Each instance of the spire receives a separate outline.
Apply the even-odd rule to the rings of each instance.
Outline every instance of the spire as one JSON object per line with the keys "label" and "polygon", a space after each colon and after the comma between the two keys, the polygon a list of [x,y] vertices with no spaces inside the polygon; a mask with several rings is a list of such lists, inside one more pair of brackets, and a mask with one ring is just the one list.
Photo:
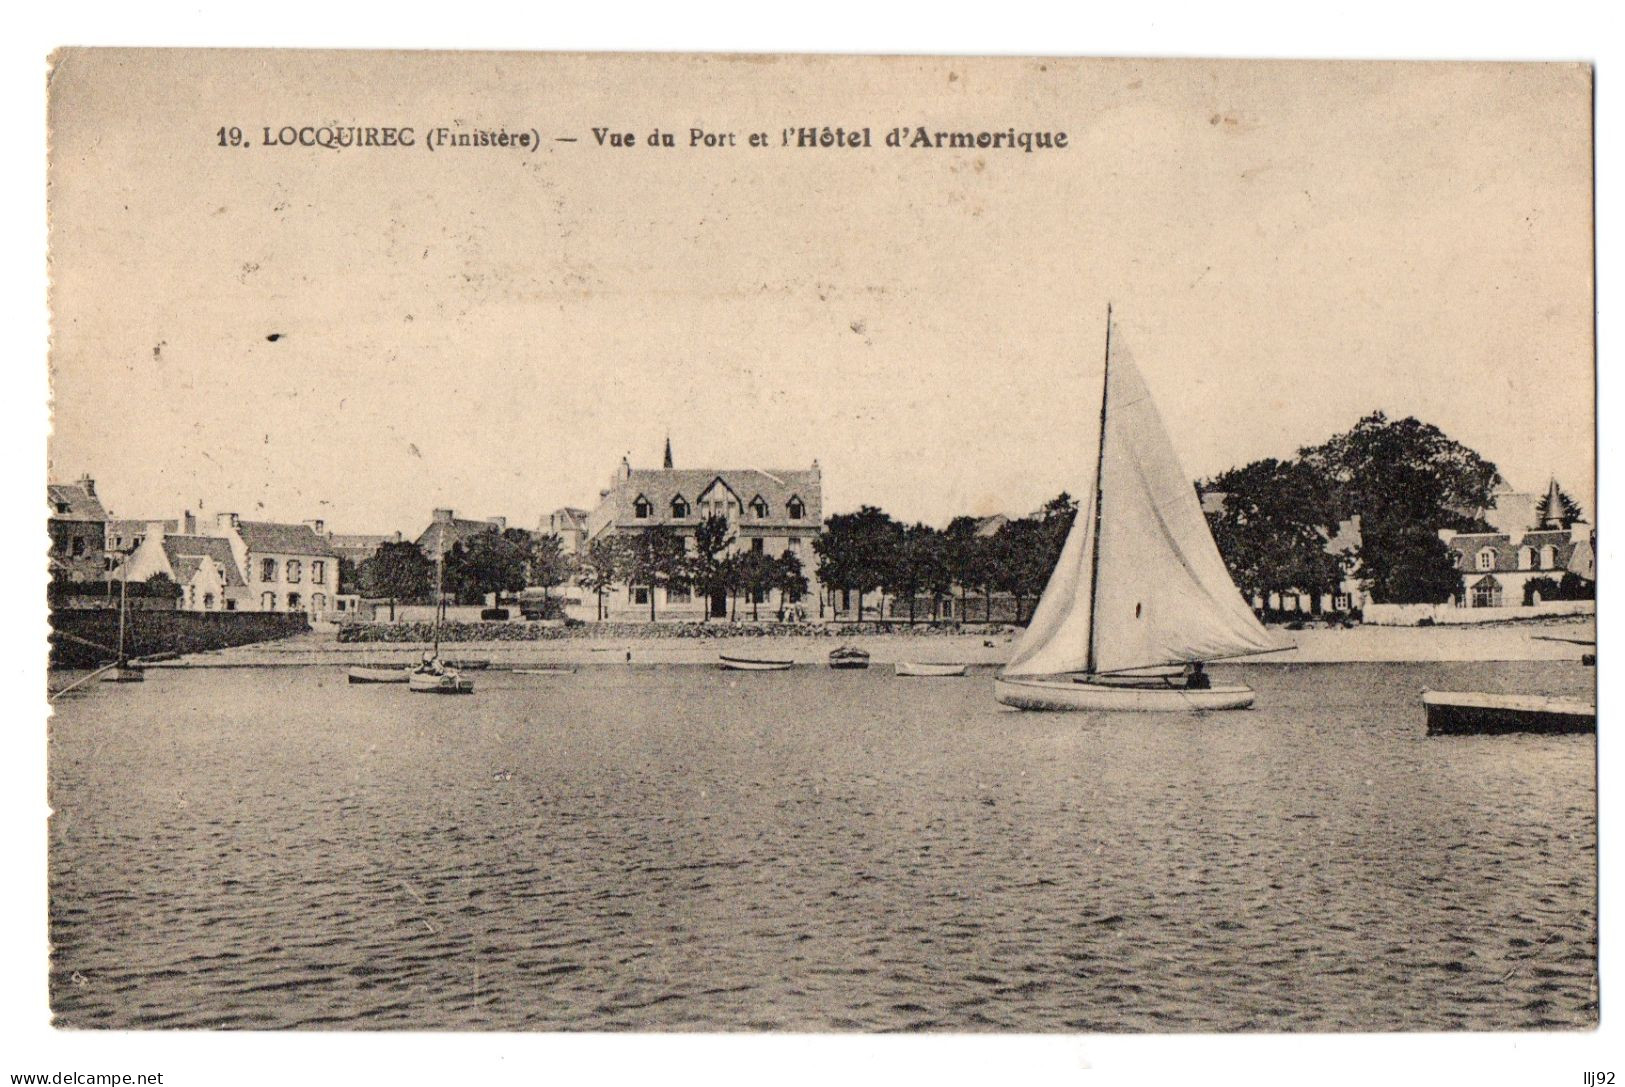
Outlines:
{"label": "spire", "polygon": [[1545,515],[1542,520],[1542,528],[1548,528],[1560,527],[1565,516],[1560,489],[1554,476],[1550,482],[1545,501]]}
{"label": "spire", "polygon": [[673,459],[670,438],[668,433],[665,441],[664,460],[663,464],[664,468],[669,470],[673,468]]}

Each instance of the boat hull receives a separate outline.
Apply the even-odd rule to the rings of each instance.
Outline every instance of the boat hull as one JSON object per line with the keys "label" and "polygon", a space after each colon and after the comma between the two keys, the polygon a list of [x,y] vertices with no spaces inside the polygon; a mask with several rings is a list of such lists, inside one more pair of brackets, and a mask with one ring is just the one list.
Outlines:
{"label": "boat hull", "polygon": [[410,692],[446,695],[465,695],[473,693],[474,685],[472,680],[451,674],[431,675],[413,673],[408,676],[408,685]]}
{"label": "boat hull", "polygon": [[124,666],[117,666],[111,668],[99,678],[102,682],[127,683],[144,682],[144,674],[140,668]]}
{"label": "boat hull", "polygon": [[761,671],[787,670],[792,667],[794,661],[784,660],[764,660],[732,657],[724,655],[719,658],[720,667],[726,670]]}
{"label": "boat hull", "polygon": [[1550,734],[1596,733],[1596,710],[1593,704],[1570,699],[1471,692],[1424,691],[1422,698],[1427,717],[1428,735],[1508,734],[1520,732]]}
{"label": "boat hull", "polygon": [[1023,679],[995,677],[995,699],[1002,704],[1025,710],[1046,711],[1179,712],[1243,709],[1253,704],[1256,694],[1244,685],[1217,685],[1204,689],[1092,683],[1065,678],[1049,679]]}
{"label": "boat hull", "polygon": [[900,677],[963,677],[968,667],[964,664],[928,664],[905,662],[897,662],[895,666],[895,674]]}
{"label": "boat hull", "polygon": [[359,666],[348,668],[347,677],[350,684],[404,684],[408,682],[407,669],[398,667],[394,668]]}

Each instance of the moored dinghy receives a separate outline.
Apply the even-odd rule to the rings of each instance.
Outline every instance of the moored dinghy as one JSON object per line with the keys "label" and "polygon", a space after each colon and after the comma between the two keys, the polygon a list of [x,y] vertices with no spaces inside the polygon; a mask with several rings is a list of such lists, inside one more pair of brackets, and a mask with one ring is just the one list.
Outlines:
{"label": "moored dinghy", "polygon": [[828,656],[829,667],[833,669],[850,670],[856,670],[867,669],[870,663],[871,655],[865,650],[847,645],[842,645],[833,650]]}
{"label": "moored dinghy", "polygon": [[[1213,685],[1201,668],[1204,661],[1280,651],[1235,587],[1213,541],[1192,484],[1179,465],[1167,433],[1136,368],[1114,339],[1108,306],[1106,353],[1095,476],[1084,497],[1058,562],[1010,663],[995,679],[995,698],[1005,705],[1031,710],[1189,711],[1245,708],[1255,700],[1251,689],[1241,685]],[[1156,669],[1189,665],[1179,676]]]}
{"label": "moored dinghy", "polygon": [[896,662],[895,667],[895,674],[900,677],[961,677],[966,675],[966,664],[902,662]]}
{"label": "moored dinghy", "polygon": [[406,667],[383,665],[357,665],[349,668],[347,672],[348,682],[352,684],[405,684],[408,680],[408,673]]}
{"label": "moored dinghy", "polygon": [[720,667],[726,670],[761,671],[778,670],[786,670],[792,667],[794,662],[787,659],[770,659],[748,658],[726,655],[719,655]]}

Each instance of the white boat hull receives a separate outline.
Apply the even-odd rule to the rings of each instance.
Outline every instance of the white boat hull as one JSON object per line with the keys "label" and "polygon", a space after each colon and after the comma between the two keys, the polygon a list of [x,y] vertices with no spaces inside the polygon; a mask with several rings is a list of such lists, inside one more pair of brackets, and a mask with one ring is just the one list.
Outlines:
{"label": "white boat hull", "polygon": [[764,660],[732,657],[724,655],[720,657],[720,664],[723,669],[753,671],[786,670],[792,667],[794,661],[786,660]]}
{"label": "white boat hull", "polygon": [[961,677],[966,674],[967,666],[963,664],[897,662],[895,666],[895,675],[902,677]]}
{"label": "white boat hull", "polygon": [[434,674],[414,672],[408,676],[408,686],[410,691],[418,693],[445,694],[472,694],[474,689],[473,681],[452,673]]}
{"label": "white boat hull", "polygon": [[1217,685],[1204,689],[1085,682],[1070,678],[1035,679],[995,677],[995,699],[1002,704],[1025,710],[1052,711],[1181,712],[1243,709],[1252,705],[1256,696],[1252,689],[1243,685]]}

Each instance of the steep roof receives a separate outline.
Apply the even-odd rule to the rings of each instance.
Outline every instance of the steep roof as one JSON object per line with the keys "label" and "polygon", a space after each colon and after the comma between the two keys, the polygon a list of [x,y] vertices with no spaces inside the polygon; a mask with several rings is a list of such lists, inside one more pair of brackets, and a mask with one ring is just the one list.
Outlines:
{"label": "steep roof", "polygon": [[1516,534],[1532,528],[1539,523],[1537,513],[1540,495],[1504,491],[1494,495],[1494,505],[1479,512],[1479,516],[1499,533]]}
{"label": "steep roof", "polygon": [[337,557],[337,553],[327,541],[317,534],[310,525],[266,522],[238,521],[238,532],[251,552],[261,553],[305,555],[320,557]]}
{"label": "steep roof", "polygon": [[[719,480],[737,499],[736,516],[740,528],[818,527],[822,521],[821,474],[817,470],[701,469],[633,469],[616,482],[592,517],[594,526],[613,524],[625,527],[694,526],[705,517],[697,502]],[[653,516],[637,519],[633,506],[640,494],[653,504]],[[689,517],[671,517],[671,501],[680,494],[690,506]],[[749,512],[749,505],[759,494],[769,507],[767,516],[760,519]],[[792,519],[787,514],[791,498],[799,498],[803,505],[803,517]]]}
{"label": "steep roof", "polygon": [[[1514,534],[1498,533],[1458,533],[1446,541],[1454,556],[1458,570],[1470,574],[1500,572],[1506,573],[1539,570],[1549,573],[1570,569],[1578,546],[1568,530],[1546,530]],[[1526,547],[1539,552],[1547,546],[1553,548],[1553,563],[1527,568],[1520,564],[1521,553]],[[1477,563],[1477,556],[1487,548],[1494,552],[1494,564],[1492,570],[1481,570]]]}
{"label": "steep roof", "polygon": [[433,520],[416,540],[417,545],[432,559],[440,556],[457,544],[465,542],[482,532],[498,532],[497,525],[490,521],[453,518],[448,520]]}
{"label": "steep roof", "polygon": [[163,545],[166,556],[180,581],[189,580],[191,573],[181,577],[181,565],[189,562],[192,574],[196,569],[195,561],[205,557],[214,561],[223,571],[224,582],[227,587],[244,587],[245,583],[237,566],[228,540],[221,537],[189,536],[165,536]]}
{"label": "steep roof", "polygon": [[107,521],[107,513],[99,499],[82,484],[48,484],[47,490],[51,518],[58,520],[89,521]]}

